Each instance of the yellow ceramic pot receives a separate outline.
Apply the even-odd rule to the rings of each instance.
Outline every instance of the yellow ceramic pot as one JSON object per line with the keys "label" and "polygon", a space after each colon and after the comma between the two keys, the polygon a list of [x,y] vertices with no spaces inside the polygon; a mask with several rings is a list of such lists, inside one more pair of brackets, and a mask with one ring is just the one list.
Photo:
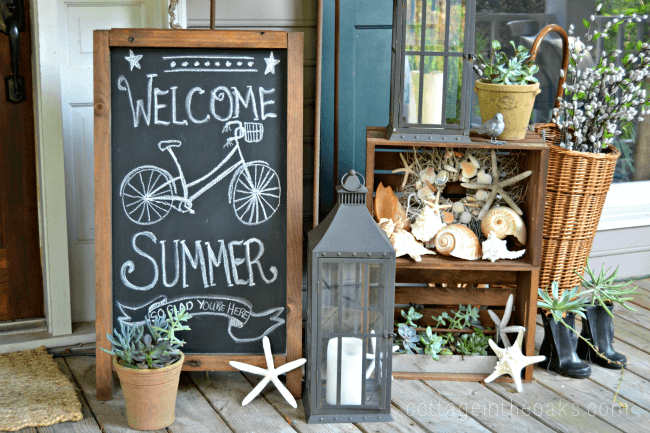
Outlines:
{"label": "yellow ceramic pot", "polygon": [[541,92],[539,83],[527,85],[509,85],[484,83],[476,80],[474,90],[478,95],[481,117],[483,122],[490,120],[499,112],[503,115],[505,125],[505,129],[498,139],[507,141],[510,140],[520,140],[524,139],[536,96]]}

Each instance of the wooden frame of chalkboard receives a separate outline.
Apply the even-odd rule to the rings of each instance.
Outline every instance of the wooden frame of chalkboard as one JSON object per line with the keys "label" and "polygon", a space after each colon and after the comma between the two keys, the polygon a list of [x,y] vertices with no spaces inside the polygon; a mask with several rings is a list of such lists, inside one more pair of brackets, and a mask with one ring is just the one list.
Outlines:
{"label": "wooden frame of chalkboard", "polygon": [[[96,361],[97,399],[108,400],[112,398],[112,362],[110,356],[98,348],[111,348],[106,334],[113,332],[114,278],[113,252],[118,242],[132,242],[113,237],[113,146],[112,115],[112,101],[115,96],[112,92],[111,53],[113,49],[220,49],[275,49],[286,55],[286,131],[281,132],[286,138],[286,184],[283,191],[287,199],[279,209],[286,212],[286,265],[286,354],[273,355],[276,366],[298,359],[302,356],[302,198],[303,83],[303,33],[259,31],[165,30],[137,29],[114,29],[94,32],[94,116],[95,214],[96,320]],[[259,339],[259,354],[229,354],[225,353],[187,354],[183,371],[234,370],[227,362],[234,360],[265,367],[266,362]],[[301,394],[301,373],[299,369],[287,374],[287,388],[298,399]]]}

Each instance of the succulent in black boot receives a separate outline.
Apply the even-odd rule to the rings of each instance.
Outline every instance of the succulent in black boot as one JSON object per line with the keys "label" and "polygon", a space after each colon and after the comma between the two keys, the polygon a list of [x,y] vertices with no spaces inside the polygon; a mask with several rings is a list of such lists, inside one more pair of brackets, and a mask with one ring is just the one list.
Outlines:
{"label": "succulent in black boot", "polygon": [[[573,378],[586,378],[590,376],[591,372],[591,367],[579,358],[576,352],[577,342],[578,338],[576,334],[560,322],[555,322],[552,316],[547,317],[544,313],[542,315],[544,326],[544,337],[539,354],[545,356],[546,360],[537,364],[543,367],[556,372],[561,375]],[[575,329],[575,314],[567,312],[563,319],[566,324]]]}
{"label": "succulent in black boot", "polygon": [[[591,347],[581,340],[578,341],[577,352],[578,356],[583,359],[589,360],[603,367],[613,369],[622,369],[621,365],[614,363],[619,362],[624,365],[627,361],[625,356],[615,351],[612,346],[612,342],[614,337],[614,327],[612,318],[603,306],[588,306],[585,313],[587,320],[583,319],[582,324],[581,336],[590,341],[605,357],[614,362],[609,362],[598,355]],[[613,305],[608,305],[609,310],[613,311]]]}

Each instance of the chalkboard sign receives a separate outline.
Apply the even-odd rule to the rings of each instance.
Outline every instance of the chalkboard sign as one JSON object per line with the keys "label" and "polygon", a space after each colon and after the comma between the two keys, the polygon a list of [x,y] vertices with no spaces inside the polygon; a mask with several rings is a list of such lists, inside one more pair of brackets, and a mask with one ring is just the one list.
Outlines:
{"label": "chalkboard sign", "polygon": [[[302,126],[302,34],[274,32],[124,30],[95,32],[95,131],[97,288],[98,346],[110,347],[104,334],[125,324],[131,326],[165,315],[169,308],[183,306],[194,316],[189,323],[193,331],[181,333],[186,357],[184,369],[205,370],[230,369],[226,361],[237,360],[265,365],[261,341],[267,335],[280,364],[300,357]],[[100,365],[98,350],[98,395],[111,366]],[[291,392],[299,395],[300,377]]]}

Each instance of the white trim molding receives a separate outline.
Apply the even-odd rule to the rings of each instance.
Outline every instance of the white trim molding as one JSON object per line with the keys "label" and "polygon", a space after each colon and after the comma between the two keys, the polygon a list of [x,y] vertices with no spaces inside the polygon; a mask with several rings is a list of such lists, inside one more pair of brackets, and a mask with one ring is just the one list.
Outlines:
{"label": "white trim molding", "polygon": [[626,228],[650,226],[650,181],[641,181],[639,182],[629,182],[612,184],[609,190],[601,218],[598,227],[598,231],[612,230]]}

